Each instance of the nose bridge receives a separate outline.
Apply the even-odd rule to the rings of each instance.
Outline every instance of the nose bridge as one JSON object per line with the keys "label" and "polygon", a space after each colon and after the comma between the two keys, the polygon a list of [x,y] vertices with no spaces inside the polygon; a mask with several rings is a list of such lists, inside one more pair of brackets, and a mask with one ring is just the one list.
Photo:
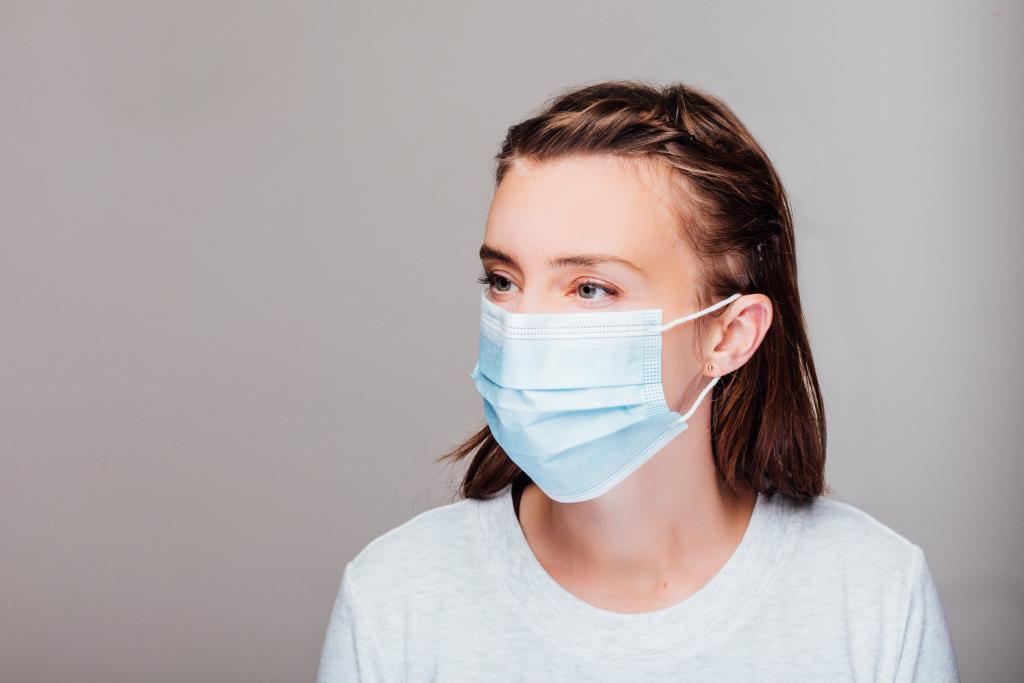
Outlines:
{"label": "nose bridge", "polygon": [[567,310],[555,288],[536,285],[532,287],[523,287],[521,292],[516,301],[515,309],[510,312],[529,314],[562,313]]}
{"label": "nose bridge", "polygon": [[560,308],[553,303],[554,296],[535,292],[534,294],[528,295],[524,294],[519,298],[515,312],[517,313],[534,314],[557,313],[564,312],[564,309]]}

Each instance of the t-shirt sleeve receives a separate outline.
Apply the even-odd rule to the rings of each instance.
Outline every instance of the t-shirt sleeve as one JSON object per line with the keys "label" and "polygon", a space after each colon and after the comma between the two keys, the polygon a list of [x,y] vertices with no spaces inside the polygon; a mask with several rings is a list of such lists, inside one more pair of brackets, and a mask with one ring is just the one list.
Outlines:
{"label": "t-shirt sleeve", "polygon": [[370,622],[365,619],[361,611],[362,607],[354,584],[349,563],[343,571],[341,582],[332,610],[320,658],[316,683],[362,682],[395,681],[395,677],[389,673],[384,652]]}
{"label": "t-shirt sleeve", "polygon": [[959,683],[959,670],[945,613],[927,561],[920,547],[915,546],[916,550],[915,568],[912,572],[911,590],[899,659],[897,665],[895,680],[900,683],[922,682]]}

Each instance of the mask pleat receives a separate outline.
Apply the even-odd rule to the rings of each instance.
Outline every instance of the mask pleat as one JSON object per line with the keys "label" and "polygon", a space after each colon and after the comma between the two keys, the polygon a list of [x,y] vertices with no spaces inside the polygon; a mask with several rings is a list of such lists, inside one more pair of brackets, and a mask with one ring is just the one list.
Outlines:
{"label": "mask pleat", "polygon": [[[553,499],[570,502],[591,498],[614,486],[687,427],[682,415],[669,409],[662,390],[662,310],[656,309],[558,314],[520,314],[507,312],[482,296],[478,362],[470,374],[483,400],[485,415],[494,438],[514,462]],[[722,301],[699,315],[722,306]],[[682,324],[697,315],[675,321]]]}
{"label": "mask pleat", "polygon": [[[485,410],[490,412],[488,418],[498,435],[509,447],[508,453],[530,453],[541,459],[572,448],[578,445],[607,437],[638,423],[642,423],[650,416],[643,406],[629,406],[595,409],[600,412],[600,419],[595,422],[587,416],[587,411],[541,413],[503,410],[499,417],[490,405],[485,402]],[[590,420],[590,424],[584,430],[579,420]]]}
{"label": "mask pleat", "polygon": [[633,339],[601,339],[583,343],[577,340],[511,343],[499,344],[481,333],[479,366],[482,372],[494,382],[508,388],[525,389],[578,389],[611,386],[622,386],[641,383],[644,375],[645,354],[654,351],[645,347],[657,346],[660,354],[660,337]]}

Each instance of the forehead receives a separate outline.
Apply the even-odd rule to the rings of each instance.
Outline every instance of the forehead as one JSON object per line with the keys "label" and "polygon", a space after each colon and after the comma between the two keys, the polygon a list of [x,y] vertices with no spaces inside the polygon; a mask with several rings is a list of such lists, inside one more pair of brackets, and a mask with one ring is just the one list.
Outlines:
{"label": "forehead", "polygon": [[660,255],[686,248],[680,237],[679,201],[685,201],[666,164],[657,161],[631,160],[609,155],[586,155],[536,163],[525,161],[515,164],[504,177],[495,192],[488,216],[485,242],[503,245],[508,249],[548,253],[571,251],[599,251],[615,253],[631,259],[654,260]]}

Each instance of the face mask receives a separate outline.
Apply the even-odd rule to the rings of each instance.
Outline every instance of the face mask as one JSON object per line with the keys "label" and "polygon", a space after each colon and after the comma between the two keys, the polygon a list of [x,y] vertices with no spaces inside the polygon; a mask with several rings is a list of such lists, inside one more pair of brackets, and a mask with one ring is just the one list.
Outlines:
{"label": "face mask", "polygon": [[562,502],[577,502],[599,497],[640,467],[672,439],[687,428],[687,421],[719,378],[709,381],[685,415],[669,409],[664,396],[661,371],[662,331],[725,306],[741,295],[735,294],[702,310],[662,325],[662,309],[542,314],[509,313],[486,298],[486,290],[481,296],[479,359],[470,375],[483,398],[486,419],[493,436],[505,452],[550,498]]}

